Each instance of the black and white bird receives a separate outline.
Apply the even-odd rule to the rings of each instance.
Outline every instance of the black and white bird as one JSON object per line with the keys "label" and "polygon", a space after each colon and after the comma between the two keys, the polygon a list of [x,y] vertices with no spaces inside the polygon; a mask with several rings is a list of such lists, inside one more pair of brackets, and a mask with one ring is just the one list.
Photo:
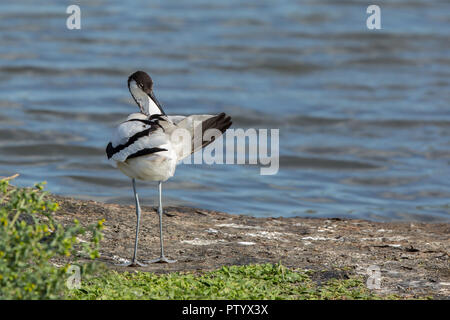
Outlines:
{"label": "black and white bird", "polygon": [[[177,261],[167,259],[164,254],[162,227],[162,183],[174,175],[176,166],[181,160],[211,143],[213,139],[204,142],[203,137],[206,130],[213,129],[220,135],[232,125],[231,118],[224,113],[212,115],[169,116],[165,114],[161,105],[156,98],[153,92],[153,82],[150,76],[142,71],[137,71],[128,77],[128,88],[133,98],[139,107],[140,112],[131,114],[116,128],[112,138],[106,149],[107,156],[114,166],[126,175],[131,178],[135,200],[137,219],[134,252],[132,261],[121,265],[128,266],[146,266],[137,260],[138,237],[141,212],[138,195],[136,191],[136,179],[147,181],[158,181],[159,197],[159,206],[158,210],[160,231],[160,257],[154,260],[147,261],[148,263],[161,262],[171,263]],[[181,130],[189,134],[190,139],[173,139],[176,130]]]}

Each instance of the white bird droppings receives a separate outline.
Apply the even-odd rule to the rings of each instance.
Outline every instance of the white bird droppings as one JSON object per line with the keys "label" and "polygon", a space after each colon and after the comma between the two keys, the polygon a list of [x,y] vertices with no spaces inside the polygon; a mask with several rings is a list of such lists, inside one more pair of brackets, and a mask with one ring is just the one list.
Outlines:
{"label": "white bird droppings", "polygon": [[284,241],[288,241],[286,240],[281,238],[281,236],[286,235],[288,234],[279,232],[274,231],[272,232],[264,231],[258,231],[254,233],[248,233],[245,235],[252,237],[259,237],[269,239],[274,239]]}
{"label": "white bird droppings", "polygon": [[114,255],[113,258],[113,260],[118,261],[120,263],[128,263],[131,261],[124,258],[122,258],[116,255]]}
{"label": "white bird droppings", "polygon": [[225,242],[225,240],[209,240],[196,238],[192,240],[183,240],[180,242],[194,245],[208,245],[215,244],[219,242]]}
{"label": "white bird droppings", "polygon": [[335,239],[323,237],[313,237],[310,236],[301,238],[302,240],[306,240],[321,241],[331,240],[335,240]]}
{"label": "white bird droppings", "polygon": [[261,229],[261,227],[257,226],[253,226],[241,225],[232,223],[230,224],[219,224],[215,226],[218,227],[225,227],[241,229]]}
{"label": "white bird droppings", "polygon": [[242,241],[240,242],[236,242],[239,244],[249,246],[257,244],[254,242],[250,242]]}

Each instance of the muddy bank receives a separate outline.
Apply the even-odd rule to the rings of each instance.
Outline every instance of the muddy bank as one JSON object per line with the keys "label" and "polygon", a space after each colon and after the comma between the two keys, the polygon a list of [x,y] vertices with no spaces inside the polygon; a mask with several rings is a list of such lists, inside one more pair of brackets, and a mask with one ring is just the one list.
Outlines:
{"label": "muddy bank", "polygon": [[[133,268],[114,266],[118,263],[131,258],[133,251],[135,227],[135,207],[78,200],[54,196],[61,208],[58,213],[58,220],[68,222],[76,218],[83,224],[93,223],[104,218],[104,237],[101,250],[101,260],[109,266],[118,270],[137,270],[157,272],[186,271],[200,271],[216,269],[224,265],[237,265],[253,263],[280,262],[289,267],[323,271],[317,276],[319,281],[335,278],[347,277],[354,274],[368,277],[368,268],[379,268],[381,277],[380,289],[376,290],[380,294],[396,294],[407,297],[429,296],[446,299],[450,299],[450,265],[449,261],[450,233],[450,224],[400,223],[379,223],[360,220],[301,218],[258,218],[183,207],[167,207],[163,218],[164,228],[165,251],[168,258],[179,260],[173,264],[152,264],[146,267]],[[138,256],[141,261],[159,257],[159,228],[156,208],[143,206]]]}

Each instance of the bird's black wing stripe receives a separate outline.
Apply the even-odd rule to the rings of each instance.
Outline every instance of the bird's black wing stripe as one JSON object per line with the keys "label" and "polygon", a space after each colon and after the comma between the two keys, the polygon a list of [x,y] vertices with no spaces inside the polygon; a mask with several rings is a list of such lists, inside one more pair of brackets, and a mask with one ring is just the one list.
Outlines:
{"label": "bird's black wing stripe", "polygon": [[126,160],[137,157],[151,154],[162,151],[168,151],[167,149],[155,147],[153,148],[145,148],[138,151],[128,156]]}
{"label": "bird's black wing stripe", "polygon": [[161,115],[151,115],[149,119],[148,120],[140,119],[135,119],[127,120],[127,122],[132,121],[138,121],[148,125],[155,125],[159,126],[164,132],[165,130],[159,123],[160,119],[162,121],[168,121]]}
{"label": "bird's black wing stripe", "polygon": [[128,141],[124,144],[119,145],[115,147],[114,148],[110,142],[106,148],[106,152],[109,160],[114,154],[115,154],[126,148],[131,145],[135,142],[140,138],[147,136],[151,132],[156,130],[157,129],[156,125],[145,130],[139,132],[134,135],[128,139]]}
{"label": "bird's black wing stripe", "polygon": [[128,120],[125,122],[138,121],[148,125],[154,125],[155,123],[155,122],[151,120],[137,119],[130,119],[132,120]]}
{"label": "bird's black wing stripe", "polygon": [[166,118],[166,116],[164,115],[158,114],[154,114],[150,116],[149,119],[150,120],[156,119],[158,120],[167,121]]}

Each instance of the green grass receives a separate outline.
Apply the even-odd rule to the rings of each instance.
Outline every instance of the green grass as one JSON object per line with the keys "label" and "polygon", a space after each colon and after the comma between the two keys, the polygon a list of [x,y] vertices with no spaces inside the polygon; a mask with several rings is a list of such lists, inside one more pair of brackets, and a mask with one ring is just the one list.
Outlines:
{"label": "green grass", "polygon": [[364,281],[360,278],[353,278],[342,280],[332,279],[318,286],[315,281],[311,281],[311,272],[307,272],[289,269],[279,264],[259,264],[257,265],[235,266],[223,267],[218,270],[201,274],[187,273],[173,273],[158,275],[147,272],[119,273],[115,271],[107,271],[99,277],[82,281],[82,287],[77,290],[71,290],[67,292],[67,299],[180,299],[184,300],[205,299],[324,299],[383,299],[366,288]]}

